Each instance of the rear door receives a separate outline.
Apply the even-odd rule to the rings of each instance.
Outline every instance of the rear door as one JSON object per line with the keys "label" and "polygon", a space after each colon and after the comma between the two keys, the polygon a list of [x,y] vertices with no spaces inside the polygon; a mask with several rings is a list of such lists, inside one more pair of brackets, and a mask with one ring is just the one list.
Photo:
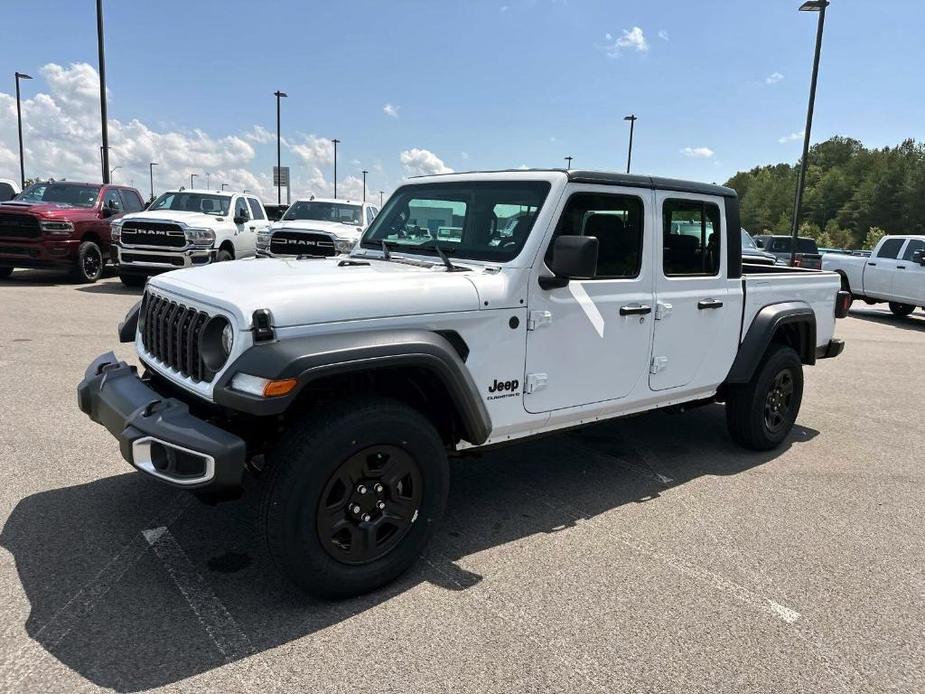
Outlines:
{"label": "rear door", "polygon": [[552,247],[557,235],[597,236],[599,243],[597,274],[593,279],[571,279],[566,287],[543,289],[532,281],[529,300],[524,406],[528,412],[537,413],[625,398],[641,383],[644,390],[652,331],[652,242],[657,236],[651,228],[652,210],[652,192],[645,189],[587,185],[575,185],[560,205],[556,230],[546,250],[547,265],[552,257]]}
{"label": "rear door", "polygon": [[892,298],[894,277],[897,272],[897,259],[906,240],[902,237],[886,238],[877,249],[876,254],[867,259],[863,276],[863,287],[865,295],[887,299]]}
{"label": "rear door", "polygon": [[662,191],[656,192],[656,208],[660,210],[662,243],[656,258],[655,285],[656,307],[653,344],[649,369],[649,384],[652,391],[682,389],[686,392],[711,388],[722,382],[737,352],[742,303],[741,280],[727,278],[727,250],[725,206],[721,197]]}
{"label": "rear door", "polygon": [[919,262],[914,262],[913,257],[917,251],[925,251],[925,240],[912,238],[908,240],[901,252],[900,258],[897,262],[897,270],[895,274],[893,285],[893,295],[902,302],[925,307],[925,267]]}

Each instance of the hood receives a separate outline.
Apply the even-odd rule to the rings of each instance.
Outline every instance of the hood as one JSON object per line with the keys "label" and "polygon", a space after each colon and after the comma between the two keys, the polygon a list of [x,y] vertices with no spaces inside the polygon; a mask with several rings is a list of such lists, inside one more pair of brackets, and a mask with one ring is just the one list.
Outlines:
{"label": "hood", "polygon": [[331,234],[338,237],[351,239],[358,238],[362,232],[362,228],[357,226],[335,222],[312,220],[282,220],[271,224],[270,231],[285,230],[310,231],[319,231]]}
{"label": "hood", "polygon": [[72,219],[98,216],[98,209],[92,208],[78,207],[64,203],[44,202],[12,201],[0,202],[0,211],[11,213],[24,213],[48,219]]}
{"label": "hood", "polygon": [[139,220],[163,220],[181,223],[191,227],[204,228],[211,228],[216,224],[227,220],[231,220],[231,216],[218,216],[192,211],[168,210],[166,209],[127,214],[122,217],[120,221]]}
{"label": "hood", "polygon": [[341,265],[342,258],[308,259],[299,260],[266,258],[242,260],[174,271],[154,277],[149,281],[149,286],[233,313],[242,329],[250,329],[254,310],[269,309],[276,327],[450,312],[473,311],[480,309],[480,298],[472,276],[481,275],[483,270],[449,273],[441,266],[427,267],[372,259],[368,265]]}

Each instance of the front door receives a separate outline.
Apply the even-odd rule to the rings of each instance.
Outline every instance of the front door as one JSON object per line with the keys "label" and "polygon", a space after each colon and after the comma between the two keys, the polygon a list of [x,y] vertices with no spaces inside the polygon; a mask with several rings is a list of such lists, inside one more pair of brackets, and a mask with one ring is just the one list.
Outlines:
{"label": "front door", "polygon": [[710,388],[721,382],[737,351],[742,297],[736,281],[727,280],[724,207],[722,199],[675,192],[657,192],[656,198],[661,220],[662,247],[656,262],[655,280],[656,310],[649,384],[654,391],[682,388],[691,391]]}
{"label": "front door", "polygon": [[905,242],[905,238],[888,238],[877,248],[877,255],[867,259],[863,276],[863,286],[865,295],[889,299],[893,294],[893,281],[897,271],[897,258]]}
{"label": "front door", "polygon": [[901,253],[901,259],[897,261],[897,269],[894,277],[892,294],[899,301],[918,306],[925,306],[925,267],[919,262],[914,261],[913,257],[917,251],[925,251],[925,240],[917,239],[910,239]]}
{"label": "front door", "polygon": [[550,261],[555,235],[582,235],[597,237],[599,242],[597,273],[592,279],[571,279],[566,287],[544,289],[532,281],[529,299],[526,371],[524,387],[524,403],[527,411],[536,413],[624,398],[645,378],[653,323],[652,308],[651,228],[651,192],[647,190],[614,188],[609,186],[586,186],[576,189],[561,205],[554,237],[550,240],[546,258]]}
{"label": "front door", "polygon": [[240,196],[236,198],[234,210],[235,237],[234,241],[236,258],[242,258],[256,255],[256,233],[255,224],[244,196]]}

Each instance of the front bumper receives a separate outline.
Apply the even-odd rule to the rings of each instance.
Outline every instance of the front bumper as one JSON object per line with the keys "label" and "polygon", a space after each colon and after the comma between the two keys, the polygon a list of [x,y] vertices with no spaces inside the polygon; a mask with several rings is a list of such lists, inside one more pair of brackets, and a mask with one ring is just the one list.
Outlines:
{"label": "front bumper", "polygon": [[166,247],[162,249],[140,248],[125,247],[121,245],[111,247],[112,261],[119,266],[121,271],[128,272],[135,270],[140,273],[152,273],[208,264],[214,260],[217,251],[212,248],[194,247],[182,250]]}
{"label": "front bumper", "polygon": [[829,341],[829,344],[817,347],[816,354],[816,359],[824,359],[837,357],[843,352],[845,345],[844,341],[840,339],[834,338]]}
{"label": "front bumper", "polygon": [[110,352],[96,358],[87,369],[84,378],[78,387],[79,408],[94,421],[108,429],[118,440],[122,457],[140,471],[176,487],[228,491],[240,488],[246,460],[246,445],[243,439],[191,414],[187,405],[176,398],[162,396],[138,376],[135,368],[119,360]]}
{"label": "front bumper", "polygon": [[34,267],[38,268],[51,266],[72,265],[76,260],[80,241],[75,239],[54,239],[46,238],[29,240],[18,238],[12,239],[0,239],[0,265],[19,267]]}

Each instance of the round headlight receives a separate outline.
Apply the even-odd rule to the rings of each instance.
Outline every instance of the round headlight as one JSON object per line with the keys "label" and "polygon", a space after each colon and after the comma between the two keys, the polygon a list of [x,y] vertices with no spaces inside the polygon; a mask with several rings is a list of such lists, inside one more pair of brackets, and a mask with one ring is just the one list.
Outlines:
{"label": "round headlight", "polygon": [[233,344],[233,330],[232,325],[229,323],[224,326],[221,337],[222,348],[226,356],[230,355]]}

